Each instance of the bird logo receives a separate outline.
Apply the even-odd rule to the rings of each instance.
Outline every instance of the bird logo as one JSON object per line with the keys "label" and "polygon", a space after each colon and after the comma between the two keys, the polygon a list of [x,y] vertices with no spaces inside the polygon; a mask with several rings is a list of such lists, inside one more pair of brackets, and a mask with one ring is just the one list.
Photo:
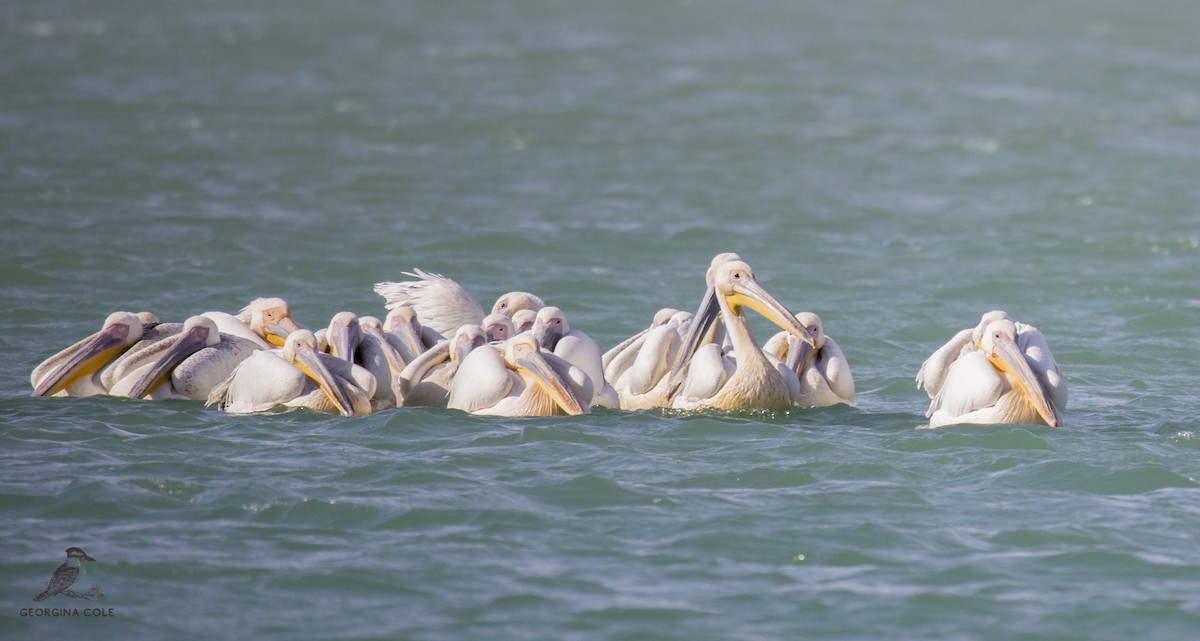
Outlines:
{"label": "bird logo", "polygon": [[34,597],[34,601],[42,601],[53,596],[63,594],[67,596],[91,600],[98,599],[103,600],[104,596],[98,585],[94,585],[86,592],[78,593],[70,589],[75,583],[81,571],[81,561],[96,562],[84,550],[78,547],[71,547],[66,549],[66,561],[55,570],[45,590]]}

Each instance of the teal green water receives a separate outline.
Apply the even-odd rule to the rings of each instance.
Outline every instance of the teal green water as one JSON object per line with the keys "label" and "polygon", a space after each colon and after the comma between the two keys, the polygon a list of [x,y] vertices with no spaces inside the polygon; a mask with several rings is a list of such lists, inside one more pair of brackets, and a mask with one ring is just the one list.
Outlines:
{"label": "teal green water", "polygon": [[[705,639],[1184,639],[1200,630],[1200,395],[1197,391],[1200,306],[1200,5],[1184,2],[951,3],[947,2],[502,2],[72,3],[53,0],[0,6],[0,344],[7,354],[0,382],[0,619],[4,638]],[[28,398],[30,369],[119,309],[150,310],[169,321],[210,309],[234,311],[256,296],[285,296],[299,322],[320,327],[338,310],[383,314],[371,285],[416,267],[453,276],[485,303],[511,288],[537,292],[607,347],[643,327],[660,306],[695,308],[711,256],[736,250],[788,307],[818,312],[847,354],[857,383],[860,407],[704,416],[598,410],[583,418],[508,420],[410,408],[350,420],[300,412],[237,418],[184,402]],[[928,400],[912,381],[925,355],[996,307],[1042,329],[1071,384],[1065,427],[1005,426],[918,430]],[[98,559],[84,580],[101,586],[113,617],[22,617],[72,544]],[[83,608],[85,602],[58,596],[42,605]]]}

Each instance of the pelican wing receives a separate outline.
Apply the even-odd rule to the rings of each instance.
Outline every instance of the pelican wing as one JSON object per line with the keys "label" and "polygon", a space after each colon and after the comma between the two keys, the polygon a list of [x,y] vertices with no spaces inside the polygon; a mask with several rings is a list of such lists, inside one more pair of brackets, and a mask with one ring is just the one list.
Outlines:
{"label": "pelican wing", "polygon": [[258,342],[241,337],[224,335],[217,344],[200,350],[180,363],[171,373],[171,383],[177,393],[191,400],[205,401],[214,388],[230,377],[239,364],[261,349]]}
{"label": "pelican wing", "polygon": [[647,328],[627,338],[603,354],[601,358],[606,377],[610,380],[615,380],[625,369],[631,365],[633,359],[643,343],[647,334],[653,328]]}
{"label": "pelican wing", "polygon": [[571,330],[559,340],[553,351],[554,355],[566,361],[580,370],[590,379],[590,387],[594,390],[583,398],[590,404],[607,407],[619,407],[619,399],[617,394],[606,378],[602,361],[602,355],[598,343],[587,334],[579,330]]}
{"label": "pelican wing", "polygon": [[937,350],[924,361],[915,379],[918,389],[924,388],[932,399],[937,395],[947,376],[950,368],[963,352],[965,348],[972,344],[972,335],[973,329],[966,329],[959,332],[948,342]]}
{"label": "pelican wing", "polygon": [[1006,390],[1006,384],[983,352],[975,351],[959,357],[950,367],[926,414],[931,419],[937,417],[932,423],[942,424],[954,422],[959,417],[994,406]]}
{"label": "pelican wing", "polygon": [[1056,409],[1060,412],[1066,409],[1068,398],[1067,382],[1051,352],[1044,334],[1032,326],[1019,322],[1015,324],[1017,331],[1017,344],[1046,393],[1051,398]]}
{"label": "pelican wing", "polygon": [[266,411],[283,404],[305,393],[308,379],[302,371],[281,358],[274,351],[258,351],[238,365],[229,378],[210,393],[207,404],[216,405],[227,412],[235,414],[246,414]]}
{"label": "pelican wing", "polygon": [[471,351],[461,362],[449,388],[448,408],[474,412],[495,406],[522,384],[521,379],[506,366],[499,353],[494,349],[485,346]]}
{"label": "pelican wing", "polygon": [[682,390],[678,397],[676,407],[686,409],[693,404],[716,396],[722,389],[736,370],[735,362],[723,354],[720,346],[715,343],[707,343],[695,351],[687,366],[687,377]]}
{"label": "pelican wing", "polygon": [[375,285],[374,290],[385,299],[385,307],[389,310],[402,305],[409,305],[416,313],[421,324],[430,327],[444,336],[450,336],[460,325],[481,323],[485,315],[480,305],[455,281],[443,276],[416,269],[414,271],[402,273],[417,280],[397,282],[380,282]]}
{"label": "pelican wing", "polygon": [[632,363],[616,379],[614,385],[622,396],[635,396],[645,394],[654,388],[667,374],[671,365],[674,361],[682,342],[680,335],[676,328],[671,326],[661,326],[647,331],[640,347],[633,356]]}

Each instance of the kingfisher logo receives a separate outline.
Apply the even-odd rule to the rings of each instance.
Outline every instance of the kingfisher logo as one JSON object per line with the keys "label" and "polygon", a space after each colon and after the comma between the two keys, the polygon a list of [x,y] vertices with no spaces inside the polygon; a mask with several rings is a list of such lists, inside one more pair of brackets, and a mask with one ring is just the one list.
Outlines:
{"label": "kingfisher logo", "polygon": [[[81,599],[88,601],[102,601],[106,598],[99,586],[94,584],[86,591],[79,591],[75,588],[81,572],[85,572],[83,563],[96,563],[95,559],[89,556],[82,548],[71,547],[66,550],[66,561],[55,570],[48,583],[46,589],[34,596],[33,601],[40,602],[59,597],[65,597]],[[103,618],[115,616],[115,608],[86,607],[81,609],[63,603],[53,607],[41,607],[21,608],[20,617],[74,617]]]}
{"label": "kingfisher logo", "polygon": [[89,556],[83,549],[76,547],[71,547],[66,550],[66,561],[55,570],[45,590],[34,596],[33,600],[40,602],[59,595],[92,601],[106,599],[98,585],[93,585],[85,592],[78,592],[72,589],[83,570],[82,562],[94,563],[95,559]]}

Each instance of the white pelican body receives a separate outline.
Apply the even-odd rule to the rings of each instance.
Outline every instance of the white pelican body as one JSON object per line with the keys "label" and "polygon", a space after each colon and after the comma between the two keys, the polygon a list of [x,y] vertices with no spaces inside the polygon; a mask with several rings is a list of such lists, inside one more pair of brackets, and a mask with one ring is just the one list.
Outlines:
{"label": "white pelican body", "polygon": [[118,379],[110,390],[110,394],[135,398],[147,397],[156,400],[169,398],[205,401],[213,389],[229,377],[240,362],[262,348],[259,343],[245,337],[225,335],[219,332],[217,323],[207,316],[199,315],[186,320],[180,333],[136,348],[140,352],[134,359],[143,363]]}
{"label": "white pelican body", "polygon": [[359,319],[362,335],[362,339],[358,351],[358,362],[375,377],[377,386],[373,399],[394,405],[398,405],[397,387],[399,383],[400,374],[406,364],[404,360],[389,340],[383,329],[382,321],[372,316],[365,316]]}
{"label": "white pelican body", "polygon": [[[632,363],[650,331],[671,321],[680,312],[673,308],[663,308],[654,314],[650,326],[627,338],[603,354],[602,359],[605,378],[610,381],[615,381]],[[680,316],[677,326],[690,319],[690,313],[685,318]]]}
{"label": "white pelican body", "polygon": [[463,325],[455,332],[451,339],[442,341],[413,360],[401,372],[397,389],[398,405],[409,406],[445,406],[448,401],[450,386],[462,362],[471,351],[486,344],[488,339],[482,328],[477,325]]}
{"label": "white pelican body", "polygon": [[[398,282],[382,282],[375,285],[374,290],[385,299],[385,307],[390,310],[401,305],[411,306],[421,324],[430,327],[444,336],[451,336],[458,327],[469,324],[482,325],[485,314],[481,306],[455,281],[440,275],[417,270],[403,273],[417,280]],[[511,292],[500,297],[493,307],[492,312],[511,316],[514,311],[521,309],[540,309],[544,304],[540,298],[526,292]]]}
{"label": "white pelican body", "polygon": [[960,355],[976,350],[987,325],[996,320],[1013,320],[1011,316],[1005,312],[996,310],[984,314],[976,327],[961,330],[948,342],[938,349],[924,361],[916,377],[917,389],[924,387],[931,399],[939,392],[951,365]]}
{"label": "white pelican body", "polygon": [[586,400],[592,406],[619,408],[620,402],[617,393],[605,378],[600,347],[589,335],[577,329],[572,329],[561,309],[553,306],[547,306],[538,311],[532,329],[533,336],[543,350],[559,357],[583,371],[590,380],[594,391],[592,397]]}
{"label": "white pelican body", "polygon": [[542,352],[532,336],[523,333],[501,345],[480,347],[467,355],[451,383],[448,407],[475,414],[517,417],[585,414],[590,410],[582,397],[591,393],[587,376],[555,356]]}
{"label": "white pelican body", "polygon": [[370,412],[369,398],[348,381],[346,363],[335,357],[317,352],[316,339],[310,330],[301,329],[290,333],[282,349],[256,352],[239,364],[231,376],[211,393],[207,405],[216,405],[228,413],[242,414],[268,411],[280,406],[305,407],[324,412],[340,413],[347,416]]}
{"label": "white pelican body", "polygon": [[1031,326],[1015,322],[1004,312],[989,312],[974,330],[964,330],[926,361],[918,375],[918,385],[924,383],[932,401],[926,414],[932,427],[962,423],[992,424],[999,423],[1043,424],[1055,427],[1063,424],[1062,413],[1067,401],[1066,383],[1050,352],[1044,336]]}
{"label": "white pelican body", "polygon": [[47,359],[37,366],[31,374],[32,396],[62,395],[71,396],[87,396],[107,393],[107,389],[100,380],[100,371],[140,340],[145,332],[142,318],[128,312],[115,312],[108,317],[100,331],[77,342]]}
{"label": "white pelican body", "polygon": [[825,334],[822,321],[816,314],[809,312],[797,313],[797,319],[814,337],[816,348],[812,348],[785,332],[777,333],[764,347],[764,351],[778,358],[796,377],[796,390],[795,404],[802,407],[822,407],[840,404],[856,405],[854,383],[847,359],[835,340]]}
{"label": "white pelican body", "polygon": [[666,315],[669,320],[642,332],[618,354],[611,360],[609,370],[614,376],[612,385],[618,395],[621,409],[634,410],[668,407],[670,403],[667,395],[670,388],[670,369],[682,345],[681,323],[689,319],[690,313],[679,313],[674,310],[663,310],[675,313]]}
{"label": "white pelican body", "polygon": [[712,315],[719,313],[733,348],[734,358],[724,355],[716,342],[703,343],[708,332],[702,329],[713,324],[713,319],[695,318],[682,354],[688,360],[688,376],[682,392],[672,398],[672,407],[689,410],[707,408],[722,410],[739,410],[750,409],[783,410],[792,406],[793,393],[787,378],[765,355],[751,334],[748,322],[742,314],[742,306],[750,307],[811,346],[815,342],[808,330],[781,304],[758,284],[748,264],[739,260],[727,260],[710,269],[717,310],[703,304],[702,313]]}

